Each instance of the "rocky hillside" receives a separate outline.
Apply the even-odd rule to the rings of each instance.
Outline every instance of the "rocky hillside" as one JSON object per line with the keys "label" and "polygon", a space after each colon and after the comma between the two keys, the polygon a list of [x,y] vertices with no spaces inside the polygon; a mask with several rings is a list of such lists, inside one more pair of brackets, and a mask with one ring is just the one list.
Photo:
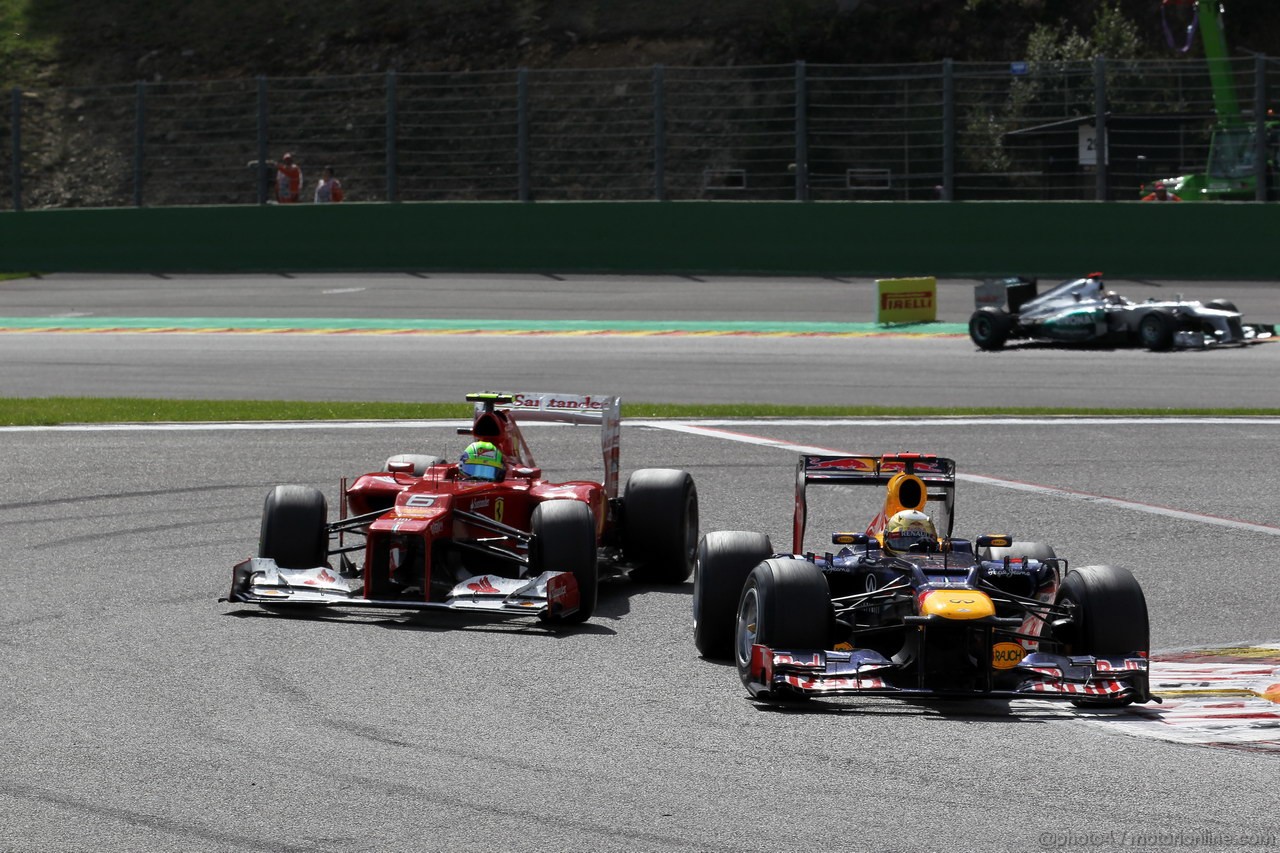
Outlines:
{"label": "rocky hillside", "polygon": [[[1176,56],[1166,43],[1158,0],[710,0],[700,3],[683,0],[333,0],[310,4],[279,0],[0,0],[1,19],[23,18],[33,40],[53,46],[56,76],[44,56],[34,68],[1,70],[26,77],[38,69],[64,83],[95,84],[152,80],[224,79],[251,75],[284,76],[531,67],[596,67],[650,65],[744,65],[804,60],[833,63],[931,62],[944,57],[970,61],[1024,59],[1029,35],[1037,26],[1088,37],[1104,8],[1132,29],[1134,53],[1147,57]],[[1228,36],[1234,53],[1262,52],[1280,57],[1280,19],[1273,0],[1226,0]],[[1189,16],[1180,8],[1169,20],[1179,41]],[[32,85],[35,79],[14,79],[12,83]]]}

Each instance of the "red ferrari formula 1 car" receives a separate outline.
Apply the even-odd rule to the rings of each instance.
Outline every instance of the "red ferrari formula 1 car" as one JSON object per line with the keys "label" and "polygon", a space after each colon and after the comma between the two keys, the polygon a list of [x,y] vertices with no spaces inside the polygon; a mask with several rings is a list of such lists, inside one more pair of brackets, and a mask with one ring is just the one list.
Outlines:
{"label": "red ferrari formula 1 car", "polygon": [[[618,398],[557,394],[485,394],[468,395],[476,410],[472,427],[458,431],[473,436],[482,458],[451,463],[439,457],[409,454],[390,457],[382,469],[342,483],[340,517],[329,522],[325,495],[316,488],[280,485],[268,494],[263,511],[258,556],[235,565],[228,600],[271,607],[332,606],[458,611],[498,618],[533,616],[558,623],[586,621],[595,610],[600,575],[628,573],[640,580],[661,583],[683,583],[692,571],[698,537],[698,505],[695,484],[687,471],[643,468],[629,476],[624,494],[619,495],[620,414]],[[600,425],[605,476],[599,481],[552,482],[543,478],[518,425],[531,420]]]}
{"label": "red ferrari formula 1 car", "polygon": [[[793,699],[850,694],[958,698],[978,697],[1063,699],[1090,706],[1115,706],[1149,701],[1147,608],[1141,588],[1129,571],[1104,565],[1072,569],[1045,543],[1017,543],[1008,535],[984,535],[971,541],[952,536],[956,463],[942,457],[902,453],[884,456],[802,456],[797,471],[793,554],[775,554],[767,536],[748,532],[712,532],[699,545],[694,594],[695,643],[705,658],[735,658],[741,679],[752,696],[761,699]],[[869,487],[878,487],[878,509],[865,531],[833,533],[829,541],[839,549],[818,554],[804,549],[809,489],[819,485],[844,507]]]}

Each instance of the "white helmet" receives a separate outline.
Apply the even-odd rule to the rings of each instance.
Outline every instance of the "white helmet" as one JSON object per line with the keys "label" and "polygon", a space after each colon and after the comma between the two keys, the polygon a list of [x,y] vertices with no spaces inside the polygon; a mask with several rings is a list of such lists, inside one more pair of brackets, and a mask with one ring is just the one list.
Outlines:
{"label": "white helmet", "polygon": [[884,547],[899,552],[914,550],[937,550],[937,536],[935,527],[928,515],[918,510],[903,510],[893,515],[887,522],[884,533]]}

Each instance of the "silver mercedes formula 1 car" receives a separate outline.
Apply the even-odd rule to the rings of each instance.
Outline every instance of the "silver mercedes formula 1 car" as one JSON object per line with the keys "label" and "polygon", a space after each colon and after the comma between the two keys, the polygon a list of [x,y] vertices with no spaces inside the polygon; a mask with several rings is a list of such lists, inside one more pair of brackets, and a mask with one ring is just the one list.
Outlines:
{"label": "silver mercedes formula 1 car", "polygon": [[1181,299],[1134,302],[1107,289],[1100,272],[1064,282],[1039,295],[1035,281],[1019,278],[992,280],[977,286],[975,294],[976,309],[969,322],[970,337],[979,348],[992,351],[1002,349],[1009,340],[1018,339],[1047,342],[1123,346],[1140,345],[1150,350],[1197,349],[1223,345],[1245,345],[1270,340],[1276,335],[1274,324],[1245,324],[1234,303],[1219,298],[1205,303]]}

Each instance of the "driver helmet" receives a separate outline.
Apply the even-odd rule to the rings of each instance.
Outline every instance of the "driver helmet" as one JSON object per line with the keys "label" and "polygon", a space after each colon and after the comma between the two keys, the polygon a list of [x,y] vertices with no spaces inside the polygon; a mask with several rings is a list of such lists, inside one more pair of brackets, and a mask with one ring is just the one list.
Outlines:
{"label": "driver helmet", "polygon": [[937,546],[936,528],[927,514],[918,510],[902,510],[891,517],[887,522],[884,533],[884,546],[889,549],[901,552],[916,550],[936,550]]}
{"label": "driver helmet", "polygon": [[503,467],[503,456],[501,452],[493,443],[486,441],[475,441],[466,447],[460,458],[459,469],[463,475],[472,479],[491,481],[497,481],[502,479]]}

